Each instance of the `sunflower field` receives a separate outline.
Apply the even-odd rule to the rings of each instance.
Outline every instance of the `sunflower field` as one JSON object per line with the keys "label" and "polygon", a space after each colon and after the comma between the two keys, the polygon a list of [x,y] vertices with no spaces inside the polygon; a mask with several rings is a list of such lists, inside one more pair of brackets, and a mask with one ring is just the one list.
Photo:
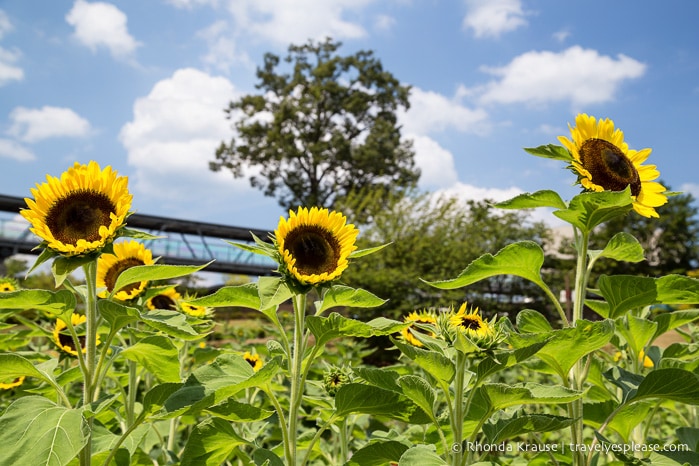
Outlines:
{"label": "sunflower field", "polygon": [[[142,242],[157,238],[127,227],[132,201],[127,178],[95,162],[79,164],[33,188],[21,213],[40,240],[40,254],[29,273],[49,263],[56,289],[23,289],[12,276],[0,280],[0,465],[171,465],[194,466],[243,465],[346,465],[350,466],[407,465],[699,465],[699,308],[699,280],[683,275],[660,276],[602,275],[591,284],[591,269],[597,261],[643,262],[645,253],[639,241],[627,232],[614,234],[601,250],[589,247],[593,229],[623,215],[639,215],[653,220],[672,193],[657,181],[660,172],[646,161],[652,150],[631,150],[612,121],[581,114],[560,143],[525,149],[532,155],[565,163],[582,191],[568,201],[551,189],[525,194],[496,205],[501,209],[546,208],[572,228],[575,253],[574,288],[571,314],[541,276],[546,253],[536,241],[518,241],[464,264],[461,274],[426,283],[436,289],[469,291],[469,286],[496,276],[514,276],[532,283],[548,297],[558,318],[524,307],[512,318],[462,302],[443,308],[428,302],[398,320],[381,317],[363,321],[354,310],[380,307],[387,302],[369,291],[344,285],[341,275],[357,261],[392,245],[357,249],[358,230],[342,213],[320,206],[300,206],[281,219],[270,238],[253,237],[252,244],[229,243],[231,247],[270,257],[277,265],[276,273],[200,296],[183,295],[167,281],[187,277],[207,267],[159,264]],[[371,337],[388,338],[401,357],[381,367],[365,363]],[[259,317],[237,326],[217,323],[217,309],[245,309]],[[657,340],[671,331],[680,337],[671,345],[658,345]],[[83,273],[85,282],[73,283],[72,272]],[[594,321],[583,318],[583,310],[596,314]]]}

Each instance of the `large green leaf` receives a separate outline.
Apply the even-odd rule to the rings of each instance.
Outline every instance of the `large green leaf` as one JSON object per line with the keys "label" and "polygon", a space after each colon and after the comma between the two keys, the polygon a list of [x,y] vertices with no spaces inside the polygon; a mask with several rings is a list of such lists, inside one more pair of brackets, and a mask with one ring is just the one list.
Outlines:
{"label": "large green leaf", "polygon": [[317,313],[321,313],[331,308],[342,307],[371,308],[379,306],[385,303],[386,301],[363,289],[357,289],[342,285],[334,285],[324,291],[321,300],[316,303]]}
{"label": "large green leaf", "polygon": [[416,405],[406,397],[398,393],[370,385],[355,383],[351,383],[338,388],[335,398],[336,415],[342,417],[355,413],[362,413],[377,416],[383,416],[407,422],[420,423],[426,423],[431,420],[422,413]]}
{"label": "large green leaf", "polygon": [[0,418],[0,442],[3,446],[2,455],[2,464],[13,465],[34,465],[57,466],[67,465],[87,443],[88,429],[86,421],[79,410],[59,406],[46,398],[38,396],[25,396],[13,402]]}
{"label": "large green leaf", "polygon": [[603,250],[599,251],[595,254],[590,250],[590,254],[595,256],[607,258],[619,261],[634,262],[640,262],[645,260],[643,247],[634,236],[625,232],[619,232],[611,238]]}
{"label": "large green leaf", "polygon": [[260,277],[258,280],[258,293],[260,300],[260,309],[274,308],[292,298],[292,291],[284,280],[279,277]]}
{"label": "large green leaf", "polygon": [[168,265],[159,264],[138,266],[131,267],[120,273],[113,287],[112,295],[120,290],[124,287],[134,283],[138,283],[144,281],[148,281],[167,280],[192,274],[203,269],[211,263],[209,263],[198,266]]}
{"label": "large green leaf", "polygon": [[42,366],[36,367],[27,359],[17,354],[11,353],[0,353],[0,381],[13,380],[22,376],[29,377],[34,377],[48,383],[53,383],[54,379],[52,371],[57,365],[58,361],[54,359],[46,361]]}
{"label": "large green leaf", "polygon": [[71,313],[75,310],[77,302],[74,294],[67,290],[52,291],[35,289],[28,289],[26,290],[19,290],[10,292],[0,293],[0,309],[12,309],[19,310],[34,309],[42,311],[53,317]]}
{"label": "large green leaf", "polygon": [[573,225],[584,232],[590,232],[597,226],[611,219],[628,213],[632,208],[633,200],[630,193],[630,189],[627,188],[623,191],[615,192],[611,191],[595,192],[585,192],[574,197],[569,203],[567,209],[558,210],[553,212],[559,218]]}
{"label": "large green leaf", "polygon": [[521,347],[510,351],[504,351],[499,353],[488,355],[481,360],[476,367],[476,383],[480,384],[490,376],[504,369],[520,363],[533,356],[548,343],[544,340],[532,344],[528,346]]}
{"label": "large green leaf", "polygon": [[507,246],[500,250],[496,255],[486,254],[473,261],[454,279],[431,282],[426,282],[435,287],[442,289],[451,289],[460,288],[497,275],[515,275],[529,280],[541,286],[546,286],[541,277],[540,272],[544,259],[544,252],[538,244],[532,241],[521,241]]}
{"label": "large green leaf", "polygon": [[567,206],[558,193],[551,190],[543,190],[532,193],[525,193],[508,200],[495,204],[495,207],[506,209],[520,209],[544,207],[551,207],[559,209],[565,209]]}
{"label": "large green leaf", "polygon": [[499,443],[510,438],[516,437],[538,432],[549,432],[562,429],[571,425],[574,420],[566,417],[557,416],[546,414],[531,414],[517,413],[511,417],[498,419],[497,421],[484,424],[482,429],[489,441],[493,443]]}
{"label": "large green leaf", "polygon": [[188,341],[197,340],[204,336],[192,327],[189,323],[185,314],[181,312],[173,310],[155,309],[141,314],[141,318],[144,323],[153,328],[173,337]]}
{"label": "large green leaf", "polygon": [[401,457],[398,463],[398,466],[414,466],[418,465],[423,466],[446,466],[448,463],[438,455],[436,453],[434,447],[422,445],[418,445],[408,449]]}
{"label": "large green leaf", "polygon": [[442,354],[436,351],[422,349],[395,339],[391,339],[395,346],[406,356],[413,361],[420,367],[438,380],[449,384],[455,375],[455,368],[453,362],[448,358]]}
{"label": "large green leaf", "polygon": [[259,371],[254,372],[251,366],[241,355],[233,354],[221,354],[211,364],[195,369],[183,386],[170,396],[164,403],[164,412],[166,417],[171,417],[186,411],[196,412],[220,404],[230,397],[247,388],[264,386],[274,377],[279,369],[277,359],[268,360]]}
{"label": "large green leaf", "polygon": [[215,292],[209,295],[205,296],[189,301],[191,304],[201,306],[214,308],[219,307],[242,307],[260,310],[260,299],[256,283],[246,283],[246,284],[234,286],[225,286],[220,288]]}
{"label": "large green leaf", "polygon": [[388,441],[380,441],[371,443],[353,453],[351,457],[345,466],[384,466],[391,463],[397,463],[401,456],[408,448],[406,444],[396,441],[390,440]]}
{"label": "large green leaf", "polygon": [[550,144],[548,145],[543,145],[533,148],[524,148],[524,150],[530,154],[541,157],[564,161],[566,162],[570,162],[574,159],[571,154],[565,147],[557,145]]}
{"label": "large green leaf", "polygon": [[652,337],[655,333],[658,325],[657,323],[646,319],[627,314],[626,316],[617,320],[616,327],[618,331],[624,338],[633,354],[638,355],[643,348],[647,345]]}
{"label": "large green leaf", "polygon": [[253,422],[263,420],[271,416],[275,412],[245,403],[242,403],[231,398],[222,403],[207,409],[206,412],[220,418],[235,422]]}
{"label": "large green leaf", "polygon": [[645,277],[626,275],[601,275],[597,284],[600,292],[609,305],[609,317],[613,319],[625,314],[629,310],[642,307],[653,304],[657,301],[657,292],[655,279],[649,277]]}
{"label": "large green leaf", "polygon": [[402,390],[403,394],[407,397],[423,410],[435,422],[435,414],[434,410],[436,397],[436,393],[428,382],[423,378],[413,375],[406,375],[399,378],[398,381]]}
{"label": "large green leaf", "polygon": [[137,362],[157,378],[160,382],[168,382],[177,383],[181,381],[180,371],[179,352],[170,339],[164,336],[156,335],[146,337],[121,352],[123,356],[130,360]]}
{"label": "large green leaf", "polygon": [[549,321],[544,315],[537,311],[529,309],[524,309],[517,314],[516,319],[516,326],[521,332],[528,333],[546,333],[552,331],[553,329]]}
{"label": "large green leaf", "polygon": [[328,317],[316,316],[307,316],[306,321],[307,327],[316,338],[317,344],[321,346],[333,339],[341,337],[357,337],[366,338],[374,336],[381,336],[394,334],[399,332],[409,324],[384,318],[378,318],[365,322],[360,321],[348,318],[336,313],[331,313]]}
{"label": "large green leaf", "polygon": [[136,322],[140,320],[140,311],[136,308],[127,306],[121,303],[106,299],[102,299],[97,302],[99,313],[107,322],[111,330],[115,332],[128,324]]}
{"label": "large green leaf", "polygon": [[658,324],[655,334],[653,336],[652,340],[654,340],[661,335],[669,331],[699,319],[699,309],[691,309],[687,310],[679,310],[658,314],[654,316],[653,321]]}
{"label": "large green leaf", "polygon": [[631,397],[630,401],[635,401],[650,398],[657,398],[677,401],[688,404],[699,405],[699,375],[685,370],[674,368],[668,368],[666,369],[658,369],[650,372],[643,380],[640,384],[635,394]]}
{"label": "large green leaf", "polygon": [[699,280],[683,275],[668,275],[656,279],[657,293],[657,302],[660,304],[699,304]]}
{"label": "large green leaf", "polygon": [[532,345],[534,340],[527,335],[537,336],[540,342],[542,338],[548,339],[547,344],[537,352],[537,356],[553,368],[561,377],[565,378],[577,360],[591,352],[601,348],[609,342],[614,334],[614,323],[610,320],[592,322],[585,320],[579,320],[574,327],[559,329],[548,333],[528,334],[511,334],[508,339],[514,347],[519,348]]}
{"label": "large green leaf", "polygon": [[221,466],[237,446],[249,443],[238,435],[229,422],[218,418],[211,418],[202,422],[196,426],[188,437],[181,460],[181,466]]}

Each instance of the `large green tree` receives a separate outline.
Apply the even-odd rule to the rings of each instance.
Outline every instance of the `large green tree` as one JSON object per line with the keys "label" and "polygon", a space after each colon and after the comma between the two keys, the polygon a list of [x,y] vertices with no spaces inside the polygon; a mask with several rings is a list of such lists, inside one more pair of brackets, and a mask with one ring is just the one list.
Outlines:
{"label": "large green tree", "polygon": [[397,121],[397,110],[409,108],[409,86],[404,86],[368,51],[360,51],[350,56],[341,56],[337,52],[341,44],[328,38],[325,42],[309,42],[300,46],[292,45],[283,65],[279,56],[269,53],[264,56],[264,65],[257,70],[259,94],[247,95],[230,103],[226,111],[227,117],[233,121],[236,134],[231,141],[220,145],[210,166],[212,170],[230,169],[235,177],[248,177],[251,185],[264,191],[265,195],[277,198],[280,206],[290,209],[301,206],[333,207],[336,201],[349,193],[381,187],[395,189],[414,186],[419,177],[419,171],[415,166],[411,141],[403,139]]}
{"label": "large green tree", "polygon": [[647,218],[631,212],[626,216],[616,218],[606,223],[592,237],[593,247],[601,249],[605,241],[615,233],[623,231],[632,234],[644,248],[646,260],[638,263],[607,261],[600,261],[595,268],[595,272],[609,274],[628,274],[658,277],[669,274],[685,274],[699,266],[699,221],[695,198],[689,192],[668,197],[668,203],[656,209],[660,218]]}
{"label": "large green tree", "polygon": [[[507,245],[520,240],[533,240],[546,247],[550,240],[548,229],[543,223],[530,221],[527,212],[496,209],[487,201],[464,201],[451,197],[438,198],[429,194],[416,194],[405,196],[392,196],[387,208],[377,211],[367,226],[360,225],[359,248],[373,247],[385,243],[391,243],[379,252],[355,262],[343,274],[342,280],[351,285],[364,288],[389,301],[375,310],[376,314],[401,319],[403,315],[415,310],[459,305],[465,301],[480,307],[487,317],[494,314],[514,316],[519,310],[527,307],[553,314],[553,310],[537,285],[514,276],[499,276],[476,283],[464,289],[440,290],[425,284],[422,280],[433,281],[455,278],[470,262],[486,253],[494,254]],[[365,197],[356,201],[361,203],[372,202]],[[346,209],[353,218],[351,206]]]}

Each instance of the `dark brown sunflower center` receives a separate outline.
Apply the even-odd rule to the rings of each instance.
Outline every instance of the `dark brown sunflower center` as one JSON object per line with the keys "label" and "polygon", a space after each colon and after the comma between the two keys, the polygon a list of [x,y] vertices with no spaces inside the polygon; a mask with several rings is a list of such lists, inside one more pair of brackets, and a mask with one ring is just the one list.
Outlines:
{"label": "dark brown sunflower center", "polygon": [[[116,262],[113,266],[109,268],[105,275],[105,283],[108,291],[112,292],[117,279],[122,272],[132,267],[144,265],[142,260],[135,258],[126,258]],[[121,288],[119,291],[129,292],[134,289],[138,288],[140,285],[140,281]]]}
{"label": "dark brown sunflower center", "polygon": [[254,369],[256,365],[258,360],[256,358],[250,357],[246,357],[245,359],[252,368]]}
{"label": "dark brown sunflower center", "polygon": [[46,224],[56,239],[65,244],[76,245],[79,239],[84,239],[90,242],[100,240],[99,230],[101,226],[110,226],[110,214],[116,212],[116,208],[107,195],[98,192],[87,190],[78,190],[56,201],[50,208],[46,216]]}
{"label": "dark brown sunflower center", "polygon": [[324,273],[331,273],[337,268],[341,250],[341,246],[338,240],[331,232],[326,229],[321,227],[304,225],[290,231],[285,239],[285,248],[296,260],[295,266],[300,273],[306,275],[318,275]]}
{"label": "dark brown sunflower center", "polygon": [[621,191],[630,186],[632,196],[637,196],[641,190],[641,183],[639,175],[631,160],[615,145],[605,140],[594,138],[585,141],[579,151],[581,164],[590,172],[592,182],[610,191]]}
{"label": "dark brown sunflower center", "polygon": [[[74,341],[72,337],[68,334],[58,333],[58,340],[61,346],[70,348],[76,352],[78,351],[75,347]],[[78,340],[82,348],[85,344],[85,337],[81,335],[78,335]]]}
{"label": "dark brown sunflower center", "polygon": [[482,325],[482,321],[478,318],[471,317],[467,316],[463,317],[462,317],[460,325],[466,329],[471,330],[476,330],[476,331],[480,329]]}
{"label": "dark brown sunflower center", "polygon": [[175,310],[177,309],[176,302],[171,298],[165,295],[159,295],[152,298],[151,303],[156,309]]}

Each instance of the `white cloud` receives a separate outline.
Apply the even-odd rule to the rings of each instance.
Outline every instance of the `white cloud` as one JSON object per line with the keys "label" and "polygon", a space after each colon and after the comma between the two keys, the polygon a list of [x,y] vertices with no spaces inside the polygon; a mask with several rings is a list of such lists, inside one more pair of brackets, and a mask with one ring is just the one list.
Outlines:
{"label": "white cloud", "polygon": [[24,77],[24,72],[22,68],[15,66],[15,63],[19,58],[21,54],[17,51],[10,51],[0,47],[0,87],[12,81],[21,81]]}
{"label": "white cloud", "polygon": [[395,18],[388,15],[383,14],[375,16],[377,17],[374,20],[374,28],[379,31],[387,31],[391,29],[395,26],[396,22]]}
{"label": "white cloud", "polygon": [[574,105],[579,106],[606,102],[613,99],[618,88],[623,81],[640,77],[645,73],[646,65],[621,53],[615,58],[599,54],[596,50],[584,49],[579,46],[573,46],[559,53],[547,51],[531,51],[514,58],[509,64],[498,68],[483,68],[484,71],[498,78],[480,89],[482,103],[532,103],[536,104],[568,100]]}
{"label": "white cloud", "polygon": [[89,134],[91,128],[89,122],[70,109],[59,107],[45,106],[39,109],[31,109],[23,107],[17,107],[11,111],[9,117],[12,123],[7,133],[25,142],[31,143],[54,137],[83,137]]}
{"label": "white cloud", "polygon": [[467,13],[463,21],[464,28],[473,30],[475,37],[479,38],[488,36],[497,37],[503,33],[511,31],[519,27],[527,24],[520,0],[466,0]]}
{"label": "white cloud", "polygon": [[358,11],[375,0],[297,0],[293,2],[280,2],[276,0],[228,0],[227,5],[228,10],[233,17],[238,27],[245,32],[283,45],[304,43],[309,39],[322,40],[329,36],[338,39],[347,39],[358,38],[366,36],[366,30],[358,23],[344,18],[348,12]]}
{"label": "white cloud", "polygon": [[30,161],[36,159],[35,155],[25,147],[15,141],[7,139],[0,138],[0,157],[13,159],[19,161]]}
{"label": "white cloud", "polygon": [[234,39],[230,34],[230,26],[225,20],[219,20],[203,30],[199,31],[197,35],[206,41],[208,46],[208,53],[201,58],[205,64],[223,72],[227,72],[231,66],[237,63],[243,63],[252,65],[252,61],[249,57],[246,52],[239,50]]}
{"label": "white cloud", "polygon": [[0,39],[2,39],[6,33],[7,33],[13,30],[13,26],[10,21],[8,16],[7,15],[4,11],[0,10]]}
{"label": "white cloud", "polygon": [[442,147],[435,141],[427,136],[405,134],[406,139],[412,139],[414,143],[415,157],[416,166],[421,170],[421,174],[419,182],[420,186],[425,189],[445,188],[454,185],[457,181],[457,173],[455,168],[453,155],[447,150]]}
{"label": "white cloud", "polygon": [[402,112],[399,116],[401,123],[404,127],[405,131],[421,135],[452,129],[462,132],[481,134],[488,130],[488,115],[483,109],[471,109],[460,104],[457,100],[453,100],[435,92],[427,91],[417,88],[412,88],[410,96],[410,109],[406,112]]}
{"label": "white cloud", "polygon": [[505,189],[495,188],[487,188],[479,187],[459,182],[458,182],[447,188],[439,190],[438,193],[457,197],[466,200],[481,200],[486,199],[498,202],[505,201],[523,193],[521,189],[513,186]]}
{"label": "white cloud", "polygon": [[112,4],[101,2],[89,3],[83,0],[76,0],[71,10],[65,17],[66,21],[75,28],[74,35],[79,42],[94,51],[101,47],[105,47],[109,50],[113,57],[122,59],[130,56],[140,44],[129,33],[127,27],[127,16],[120,10]]}
{"label": "white cloud", "polygon": [[174,208],[185,199],[188,205],[199,204],[202,208],[220,205],[222,199],[229,199],[247,189],[249,183],[244,179],[233,180],[231,174],[226,172],[215,173],[209,170],[209,162],[214,160],[215,151],[222,141],[228,141],[233,135],[230,122],[225,118],[224,108],[237,97],[233,84],[225,78],[212,76],[201,71],[189,68],[177,70],[171,77],[158,81],[147,96],[140,98],[135,102],[133,120],[122,127],[119,138],[128,153],[128,164],[136,169],[129,183],[140,193],[163,204],[170,204]]}
{"label": "white cloud", "polygon": [[681,192],[691,194],[695,199],[695,200],[699,199],[699,184],[695,183],[685,183],[680,186],[680,190]]}

